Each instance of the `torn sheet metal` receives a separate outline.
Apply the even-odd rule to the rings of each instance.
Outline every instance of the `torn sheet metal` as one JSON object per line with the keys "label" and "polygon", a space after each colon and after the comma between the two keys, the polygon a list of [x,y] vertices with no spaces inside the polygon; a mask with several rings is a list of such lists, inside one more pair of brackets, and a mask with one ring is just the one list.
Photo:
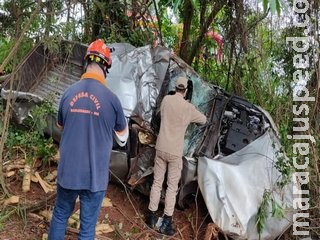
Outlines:
{"label": "torn sheet metal", "polygon": [[275,163],[277,160],[277,152],[280,148],[280,144],[273,130],[269,129],[266,133],[242,149],[230,155],[221,158],[217,160],[201,157],[198,160],[198,183],[207,207],[212,219],[222,230],[236,239],[260,239],[256,229],[257,213],[265,190],[273,190],[272,194],[278,203],[286,209],[284,218],[280,220],[271,216],[271,207],[269,216],[266,223],[266,226],[261,236],[264,240],[274,239],[287,229],[292,223],[293,184],[289,184],[282,192],[277,192],[276,181],[280,177],[280,173],[275,169]]}
{"label": "torn sheet metal", "polygon": [[128,44],[117,44],[115,45],[110,45],[115,49],[112,55],[112,66],[107,77],[107,85],[119,98],[123,107],[126,117],[139,116],[144,121],[150,123],[152,117],[153,111],[156,106],[156,101],[169,64],[169,51],[165,48],[159,47],[153,48],[150,46],[135,48]]}
{"label": "torn sheet metal", "polygon": [[[126,117],[137,116],[150,125],[157,98],[169,65],[170,53],[168,49],[159,46],[154,48],[151,46],[136,48],[127,43],[115,43],[109,45],[113,51],[111,55],[113,63],[106,80],[108,86],[119,98],[123,106]],[[20,67],[21,77],[19,77],[19,86],[14,86],[14,90],[18,90],[22,93],[27,94],[33,94],[44,99],[50,99],[55,109],[58,109],[59,102],[62,94],[68,87],[79,80],[82,73],[83,59],[87,46],[79,43],[64,41],[61,45],[60,53],[54,54],[48,54],[44,49],[42,45],[36,47]],[[2,90],[9,88],[8,81],[5,82]],[[21,116],[20,123],[26,116]]]}
{"label": "torn sheet metal", "polygon": [[[11,98],[14,99],[13,110],[13,117],[15,121],[19,124],[22,124],[23,120],[29,116],[31,116],[31,111],[34,106],[41,103],[44,99],[39,96],[31,93],[16,91],[12,91],[11,94],[12,94]],[[4,100],[9,98],[10,90],[1,89],[1,96]]]}

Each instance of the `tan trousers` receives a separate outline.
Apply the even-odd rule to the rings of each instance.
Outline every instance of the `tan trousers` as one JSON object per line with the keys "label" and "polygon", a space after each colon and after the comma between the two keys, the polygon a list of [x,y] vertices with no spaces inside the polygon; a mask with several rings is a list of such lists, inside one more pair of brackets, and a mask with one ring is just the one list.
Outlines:
{"label": "tan trousers", "polygon": [[150,196],[149,210],[153,211],[157,211],[160,199],[161,192],[164,179],[167,168],[168,168],[167,181],[167,186],[165,198],[165,206],[164,213],[168,216],[172,216],[174,211],[179,180],[180,180],[182,167],[182,158],[157,150],[156,153],[154,167],[154,177],[153,184],[151,189]]}

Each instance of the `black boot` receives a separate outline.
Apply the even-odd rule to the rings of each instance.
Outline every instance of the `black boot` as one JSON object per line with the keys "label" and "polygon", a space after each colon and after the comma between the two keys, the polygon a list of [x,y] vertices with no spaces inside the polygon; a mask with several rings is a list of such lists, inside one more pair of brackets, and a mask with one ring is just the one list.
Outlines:
{"label": "black boot", "polygon": [[172,227],[172,216],[170,216],[164,215],[162,223],[159,229],[159,232],[163,234],[171,236],[175,234],[176,230]]}
{"label": "black boot", "polygon": [[155,212],[149,210],[146,218],[146,223],[150,228],[155,229],[157,221],[158,221],[158,217],[156,216]]}

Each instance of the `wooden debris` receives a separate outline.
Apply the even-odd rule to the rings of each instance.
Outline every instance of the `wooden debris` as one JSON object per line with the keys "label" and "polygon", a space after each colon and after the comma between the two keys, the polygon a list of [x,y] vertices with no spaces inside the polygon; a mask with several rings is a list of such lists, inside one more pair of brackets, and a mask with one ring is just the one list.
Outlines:
{"label": "wooden debris", "polygon": [[38,172],[35,172],[35,176],[36,176],[41,186],[45,192],[46,193],[48,193],[50,191],[54,191],[54,189],[49,187],[48,185],[49,184],[45,182],[41,177]]}
{"label": "wooden debris", "polygon": [[204,238],[204,240],[218,240],[219,228],[216,224],[212,223],[209,223],[207,226]]}
{"label": "wooden debris", "polygon": [[42,240],[48,240],[48,234],[46,233],[45,232],[42,236]]}
{"label": "wooden debris", "polygon": [[10,160],[3,163],[4,168],[7,166],[5,165],[10,165],[11,162],[11,165],[20,165],[24,166],[25,164],[25,159],[17,159],[19,160],[12,161]]}
{"label": "wooden debris", "polygon": [[26,212],[38,212],[44,209],[46,209],[47,206],[49,201],[54,200],[56,197],[56,192],[54,192],[49,195],[36,202],[28,203],[29,204],[24,204],[24,208]]}
{"label": "wooden debris", "polygon": [[24,171],[24,175],[22,185],[22,190],[23,192],[27,192],[30,191],[31,177],[31,169],[30,165],[26,164],[25,163]]}
{"label": "wooden debris", "polygon": [[37,157],[33,159],[32,169],[33,167],[33,169],[37,169],[41,167],[43,164],[43,163],[41,158],[37,158]]}
{"label": "wooden debris", "polygon": [[32,218],[37,219],[41,221],[45,220],[44,219],[44,217],[34,213],[28,213],[28,216]]}
{"label": "wooden debris", "polygon": [[47,221],[51,221],[52,215],[53,213],[52,212],[47,210],[42,210],[44,211],[40,211],[39,214],[44,217]]}
{"label": "wooden debris", "polygon": [[10,177],[14,175],[15,175],[16,172],[14,171],[10,171],[5,173],[5,177]]}
{"label": "wooden debris", "polygon": [[19,203],[19,196],[12,196],[10,197],[3,202],[3,204],[4,206],[12,204],[16,204]]}
{"label": "wooden debris", "polygon": [[16,164],[21,165],[25,165],[25,159],[20,159],[16,161]]}
{"label": "wooden debris", "polygon": [[39,182],[38,178],[34,175],[31,176],[31,181],[37,183]]}
{"label": "wooden debris", "polygon": [[99,235],[105,233],[109,233],[114,231],[114,227],[108,224],[98,224],[96,227],[96,235]]}
{"label": "wooden debris", "polygon": [[12,165],[5,166],[4,169],[5,171],[9,171],[18,169],[22,169],[25,168],[25,165],[19,164],[10,164]]}
{"label": "wooden debris", "polygon": [[184,238],[180,229],[178,227],[177,230],[178,231],[180,236],[182,240],[184,240]]}
{"label": "wooden debris", "polygon": [[44,183],[50,191],[54,191],[56,189],[56,185],[54,185],[56,184],[52,185],[49,183],[45,181],[44,182]]}
{"label": "wooden debris", "polygon": [[112,207],[113,206],[110,199],[106,197],[103,199],[102,206],[103,207]]}
{"label": "wooden debris", "polygon": [[48,173],[48,174],[45,178],[44,176],[44,180],[48,181],[49,182],[50,182],[56,179],[57,175],[57,170],[55,170],[53,171]]}

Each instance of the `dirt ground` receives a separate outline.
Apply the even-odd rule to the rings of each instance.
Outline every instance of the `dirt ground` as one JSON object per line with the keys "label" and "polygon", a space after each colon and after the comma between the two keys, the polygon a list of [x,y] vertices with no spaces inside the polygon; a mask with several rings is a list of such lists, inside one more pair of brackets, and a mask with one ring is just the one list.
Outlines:
{"label": "dirt ground", "polygon": [[[148,228],[144,223],[145,214],[148,203],[148,197],[141,194],[135,191],[131,191],[119,183],[110,183],[107,191],[106,198],[107,205],[102,207],[98,223],[108,225],[110,232],[105,232],[96,236],[96,239],[191,239],[204,239],[207,224],[211,221],[207,212],[205,206],[201,197],[191,199],[189,207],[183,210],[176,209],[174,215],[174,222],[177,232],[174,237],[166,237]],[[48,230],[50,221],[47,216],[43,211],[51,212],[54,204],[55,196],[55,191],[45,193],[39,182],[32,182],[30,191],[24,194],[21,189],[22,183],[22,178],[21,174],[16,174],[6,179],[8,189],[12,195],[19,196],[19,203],[11,206],[6,211],[2,211],[0,217],[0,240],[33,240],[44,239]],[[76,223],[69,226],[65,239],[70,240],[77,239],[77,232]],[[48,169],[38,169],[40,175],[44,178],[48,173],[53,171],[56,167],[51,167]],[[159,217],[164,207],[159,207]],[[78,203],[75,210],[75,212],[78,208]]]}
{"label": "dirt ground", "polygon": [[[225,235],[212,222],[200,193],[196,196],[191,196],[188,199],[188,207],[182,210],[176,208],[173,217],[175,227],[177,231],[173,237],[169,237],[162,235],[147,227],[144,221],[149,200],[147,196],[143,195],[137,191],[131,190],[123,183],[110,182],[98,220],[97,229],[102,229],[102,232],[96,234],[96,240],[106,240],[115,239],[124,240],[131,239],[136,240],[171,239],[194,240],[223,240],[232,238]],[[4,166],[4,173],[14,172],[15,173],[5,178],[7,188],[11,195],[19,198],[19,202],[8,204],[5,209],[2,200],[0,196],[0,240],[46,240],[50,222],[50,218],[55,200],[55,189],[46,193],[40,182],[33,178],[30,187],[30,191],[24,193],[22,190],[23,171],[24,163],[21,164],[21,156]],[[48,165],[39,160],[33,163],[32,170],[34,176],[38,176],[48,184],[47,187],[51,188],[55,186],[55,180],[47,178],[56,171],[57,164],[54,162]],[[65,240],[73,240],[77,239],[79,216],[75,215],[79,212],[79,203],[77,203],[69,224],[67,230]],[[277,239],[279,240],[293,240],[291,231]],[[159,205],[158,216],[161,216],[163,209],[163,205]],[[14,167],[14,170],[8,170],[10,166]]]}

